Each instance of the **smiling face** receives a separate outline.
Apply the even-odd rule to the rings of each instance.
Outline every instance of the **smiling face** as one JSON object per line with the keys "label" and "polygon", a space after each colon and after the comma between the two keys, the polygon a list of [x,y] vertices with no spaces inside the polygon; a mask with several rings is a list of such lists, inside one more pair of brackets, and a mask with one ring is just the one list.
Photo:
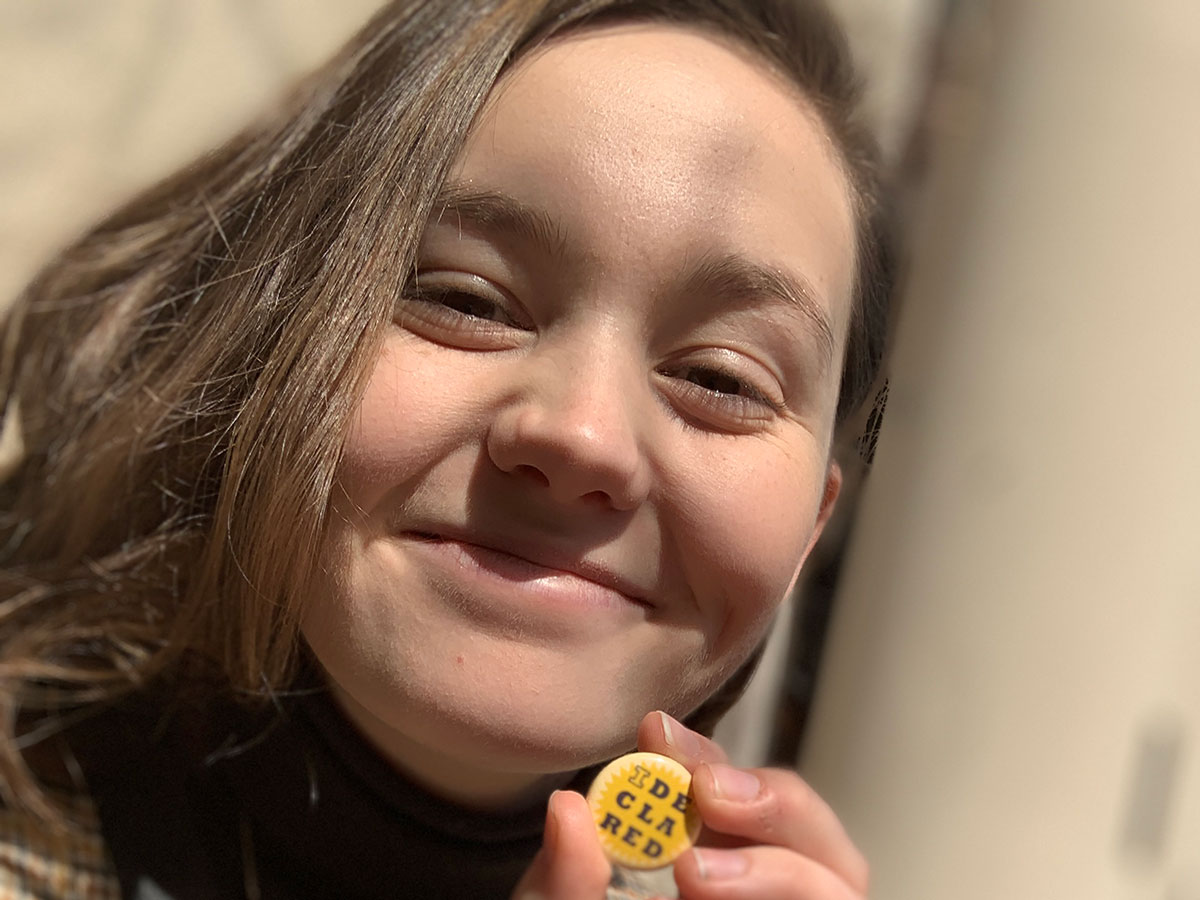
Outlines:
{"label": "smiling face", "polygon": [[420,770],[422,759],[452,758],[469,766],[530,773],[570,770],[628,748],[641,715],[656,708],[685,715],[714,691],[761,639],[836,495],[837,475],[828,458],[853,279],[853,221],[848,189],[827,136],[798,93],[747,53],[699,31],[639,23],[560,37],[519,62],[503,77],[469,136],[420,248],[418,277],[400,304],[346,444],[324,563],[330,577],[309,600],[303,631],[350,717],[396,762]]}

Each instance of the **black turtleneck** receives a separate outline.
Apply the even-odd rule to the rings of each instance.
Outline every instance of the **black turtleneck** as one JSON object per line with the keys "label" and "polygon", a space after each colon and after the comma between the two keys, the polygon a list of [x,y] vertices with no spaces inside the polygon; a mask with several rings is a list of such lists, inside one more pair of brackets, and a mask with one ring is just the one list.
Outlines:
{"label": "black turtleneck", "polygon": [[[505,814],[464,810],[422,790],[399,774],[357,733],[322,689],[295,695],[265,710],[247,711],[233,704],[203,711],[138,697],[91,719],[70,738],[84,771],[126,899],[134,900],[212,900],[243,897],[255,900],[422,898],[506,899],[540,846],[546,800]],[[572,787],[586,787],[591,770],[579,774]]]}

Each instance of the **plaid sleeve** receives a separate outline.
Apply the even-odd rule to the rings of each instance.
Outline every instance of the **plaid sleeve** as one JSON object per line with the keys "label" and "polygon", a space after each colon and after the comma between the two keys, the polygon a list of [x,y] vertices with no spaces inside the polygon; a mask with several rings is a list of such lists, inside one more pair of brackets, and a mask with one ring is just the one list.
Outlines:
{"label": "plaid sleeve", "polygon": [[0,807],[0,900],[121,900],[120,886],[103,841],[95,808],[85,797],[70,801],[71,816],[78,825],[70,831],[52,829],[26,813]]}

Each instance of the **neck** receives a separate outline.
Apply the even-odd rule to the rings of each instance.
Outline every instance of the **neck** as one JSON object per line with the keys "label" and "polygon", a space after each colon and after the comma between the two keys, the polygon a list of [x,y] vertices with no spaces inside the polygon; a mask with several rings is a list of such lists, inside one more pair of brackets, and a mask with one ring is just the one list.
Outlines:
{"label": "neck", "polygon": [[530,806],[545,799],[554,790],[567,784],[576,773],[539,773],[499,770],[480,765],[440,746],[430,746],[396,730],[375,716],[335,685],[331,685],[332,695],[344,714],[373,747],[400,772],[427,791],[460,806],[485,811],[500,811]]}

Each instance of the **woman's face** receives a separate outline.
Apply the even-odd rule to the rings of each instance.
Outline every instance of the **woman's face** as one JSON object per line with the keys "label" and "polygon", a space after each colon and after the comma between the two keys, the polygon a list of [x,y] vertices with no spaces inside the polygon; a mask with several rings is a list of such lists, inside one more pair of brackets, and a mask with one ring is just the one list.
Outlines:
{"label": "woman's face", "polygon": [[853,221],[848,189],[825,132],[795,91],[749,55],[699,31],[645,23],[593,30],[555,41],[517,64],[498,84],[454,167],[441,213],[424,232],[417,283],[397,311],[346,444],[325,563],[329,579],[310,600],[303,630],[348,713],[384,748],[414,746],[511,771],[546,772],[574,768],[626,749],[642,714],[657,707],[682,716],[707,698],[747,657],[789,589],[838,489],[828,455],[853,277]]}

